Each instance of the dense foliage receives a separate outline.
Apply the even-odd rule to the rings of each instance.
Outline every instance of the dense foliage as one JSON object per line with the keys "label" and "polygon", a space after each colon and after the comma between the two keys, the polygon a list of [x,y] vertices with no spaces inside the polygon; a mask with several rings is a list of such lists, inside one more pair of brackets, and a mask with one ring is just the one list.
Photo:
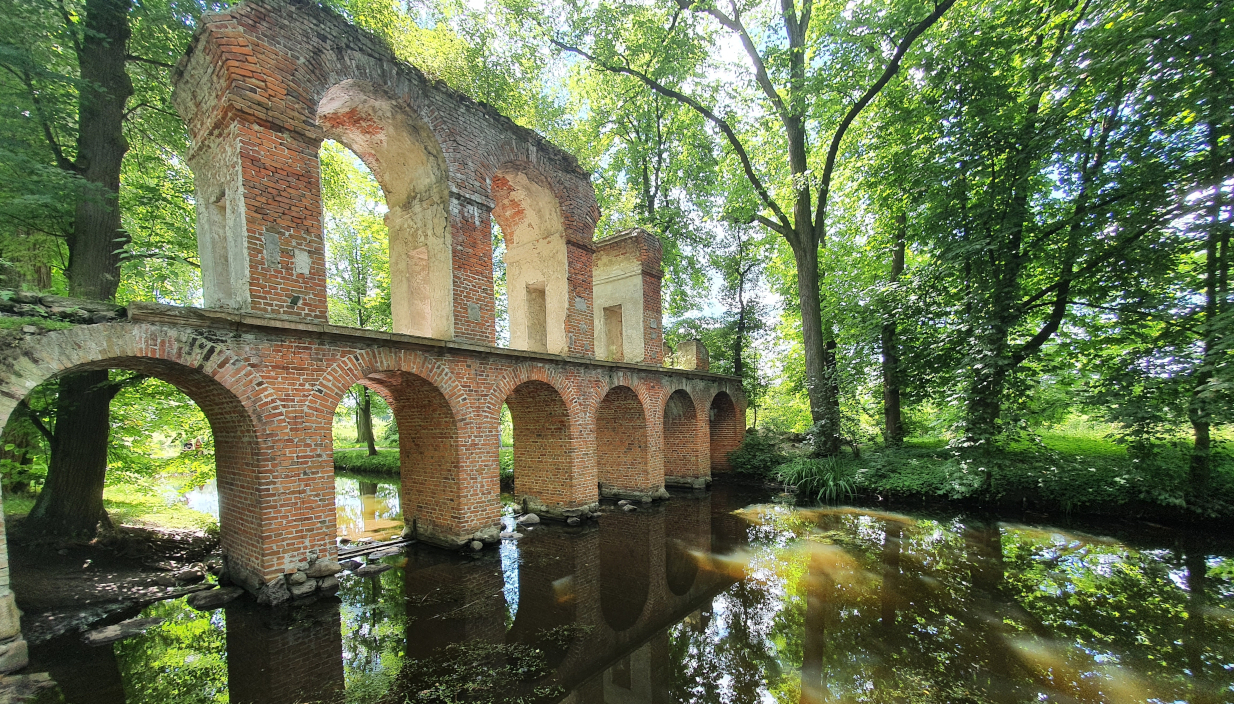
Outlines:
{"label": "dense foliage", "polygon": [[[665,253],[666,341],[705,340],[715,370],[743,377],[752,423],[777,433],[807,433],[815,454],[836,457],[864,445],[858,487],[954,497],[1064,494],[1077,485],[1085,501],[1146,500],[1212,515],[1228,515],[1234,346],[1229,269],[1234,200],[1234,33],[1225,0],[1076,0],[818,1],[593,2],[327,0],[326,5],[385,39],[397,55],[565,146],[591,171],[602,213],[597,237],[639,225],[661,236]],[[226,5],[198,0],[0,0],[0,286],[193,306],[202,304],[187,133],[170,103],[170,69],[186,47],[200,14]],[[329,141],[320,149],[331,322],[383,330],[390,327],[390,289],[384,194],[359,158]],[[212,446],[206,420],[186,397],[162,382],[112,372],[109,481],[151,483],[155,474],[208,477]],[[6,429],[3,468],[8,489],[37,490],[47,468],[59,391],[54,383],[36,390]],[[382,399],[357,386],[340,407],[339,443],[367,446],[370,463],[381,463],[398,437]],[[118,191],[90,173],[91,107],[108,96],[122,103]],[[754,435],[732,460],[739,470],[767,476],[787,462],[771,436]],[[124,43],[121,66],[108,77],[89,59],[105,16],[121,23],[105,29]],[[101,248],[86,241],[82,212],[118,212],[120,225]],[[1103,449],[1073,455],[1056,449],[1069,430],[1099,438]],[[494,232],[497,310],[505,311],[501,232]],[[82,274],[91,257],[117,268],[119,281]],[[828,462],[794,467],[828,477]]]}

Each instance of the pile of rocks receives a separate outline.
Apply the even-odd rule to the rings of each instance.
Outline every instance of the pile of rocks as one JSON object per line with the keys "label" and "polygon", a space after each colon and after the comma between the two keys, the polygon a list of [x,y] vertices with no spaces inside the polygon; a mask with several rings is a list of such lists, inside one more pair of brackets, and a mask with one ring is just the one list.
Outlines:
{"label": "pile of rocks", "polygon": [[[83,300],[51,295],[41,295],[37,293],[25,291],[0,291],[0,314],[15,317],[44,318],[58,320],[78,324],[92,324],[112,322],[124,317],[125,311],[123,307],[104,301]],[[24,332],[37,332],[37,329]]]}

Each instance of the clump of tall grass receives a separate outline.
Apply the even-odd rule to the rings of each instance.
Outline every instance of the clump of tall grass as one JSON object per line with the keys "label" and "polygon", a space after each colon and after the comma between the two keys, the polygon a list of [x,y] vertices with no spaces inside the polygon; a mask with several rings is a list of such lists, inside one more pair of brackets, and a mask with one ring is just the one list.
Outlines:
{"label": "clump of tall grass", "polygon": [[798,457],[778,466],[774,471],[775,475],[784,485],[796,487],[798,494],[806,496],[822,503],[833,504],[842,498],[851,500],[855,495],[856,484],[852,474],[845,465],[844,461],[837,457],[823,458]]}

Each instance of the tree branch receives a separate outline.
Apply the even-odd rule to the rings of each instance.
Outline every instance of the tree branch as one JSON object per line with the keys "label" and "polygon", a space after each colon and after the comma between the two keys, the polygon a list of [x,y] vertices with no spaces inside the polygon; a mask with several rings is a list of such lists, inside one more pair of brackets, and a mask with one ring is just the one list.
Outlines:
{"label": "tree branch", "polygon": [[45,137],[53,153],[58,167],[62,169],[76,174],[80,171],[75,164],[66,158],[55,136],[47,117],[38,93],[33,83],[33,79],[28,70],[24,69],[19,73],[10,66],[0,64],[6,70],[20,80],[28,91],[34,110],[37,115]]}
{"label": "tree branch", "polygon": [[172,64],[131,54],[126,54],[125,59],[126,61],[142,63],[168,69],[175,68]]}
{"label": "tree branch", "polygon": [[814,227],[814,247],[822,242],[825,231],[825,219],[831,179],[842,140],[850,126],[869,103],[873,100],[898,72],[903,58],[919,36],[936,23],[956,0],[943,0],[936,4],[933,12],[913,27],[898,44],[892,58],[877,81],[871,85],[852,107],[847,112],[833,135],[828,151],[819,187],[819,192]]}
{"label": "tree branch", "polygon": [[581,56],[602,69],[611,73],[631,76],[658,93],[692,108],[721,130],[741,161],[745,175],[758,194],[760,199],[779,219],[785,231],[792,232],[791,222],[770,195],[766,188],[755,172],[751,161],[744,147],[732,127],[723,119],[693,98],[664,85],[642,72],[628,66],[610,66],[583,49],[566,44],[552,37],[549,41],[561,50]]}
{"label": "tree branch", "polygon": [[[771,101],[785,126],[789,127],[790,115],[782,97],[770,79],[764,62],[740,18],[738,9],[734,3],[731,8],[733,13],[731,18],[716,7],[711,6],[698,10],[714,18],[724,27],[737,34],[754,68],[757,83]],[[686,0],[678,0],[679,7],[690,8],[690,3]]]}
{"label": "tree branch", "polygon": [[44,437],[50,444],[53,439],[53,432],[44,423],[30,406],[24,397],[18,404],[18,408],[22,409],[23,413],[31,422],[34,426]]}

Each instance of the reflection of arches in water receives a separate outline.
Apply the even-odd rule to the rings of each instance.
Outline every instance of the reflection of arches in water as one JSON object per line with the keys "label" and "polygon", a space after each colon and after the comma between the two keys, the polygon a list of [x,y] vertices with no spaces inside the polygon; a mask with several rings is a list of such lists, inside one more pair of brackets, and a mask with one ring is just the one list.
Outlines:
{"label": "reflection of arches in water", "polygon": [[235,704],[291,704],[303,701],[330,701],[345,690],[339,602],[326,600],[289,610],[274,610],[238,601],[226,607],[227,656],[229,701]]}
{"label": "reflection of arches in water", "polygon": [[573,624],[575,620],[576,596],[574,589],[575,549],[581,547],[578,536],[552,532],[540,531],[518,542],[520,565],[518,572],[518,607],[515,619],[506,635],[506,642],[532,645],[542,649],[549,667],[555,667],[563,660],[568,651],[554,643],[545,641],[545,633],[559,627]]}
{"label": "reflection of arches in water", "polygon": [[699,571],[697,556],[691,553],[708,553],[711,547],[712,505],[711,494],[700,496],[680,497],[664,504],[665,526],[665,560],[666,580],[671,592],[679,596],[687,594],[692,587]]}
{"label": "reflection of arches in water", "polygon": [[666,544],[665,556],[666,560],[666,577],[669,588],[672,593],[679,596],[687,594],[692,587],[698,571],[698,564],[685,545],[677,539],[669,539]]}
{"label": "reflection of arches in water", "polygon": [[600,543],[601,609],[606,622],[615,631],[624,631],[637,623],[644,609],[650,590],[650,554],[652,521],[640,520],[637,514],[619,513],[604,514],[600,522]]}

